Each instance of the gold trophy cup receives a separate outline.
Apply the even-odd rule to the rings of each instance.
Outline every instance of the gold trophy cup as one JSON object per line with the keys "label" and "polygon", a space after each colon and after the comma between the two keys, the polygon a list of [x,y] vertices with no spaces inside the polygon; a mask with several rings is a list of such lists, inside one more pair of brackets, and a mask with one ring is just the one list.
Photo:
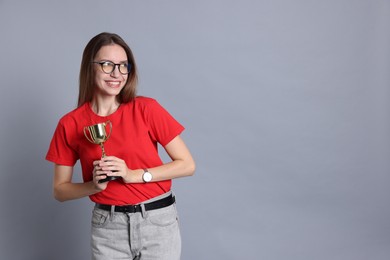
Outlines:
{"label": "gold trophy cup", "polygon": [[[88,141],[94,144],[99,144],[102,150],[102,157],[100,158],[104,158],[106,155],[104,147],[104,142],[106,142],[109,138],[111,134],[112,130],[112,125],[111,121],[106,121],[106,122],[84,127],[84,134]],[[108,176],[104,179],[99,181],[99,183],[103,183],[104,182],[109,181],[120,178],[119,176]],[[107,124],[108,125],[110,130],[108,134],[107,135],[106,128]]]}

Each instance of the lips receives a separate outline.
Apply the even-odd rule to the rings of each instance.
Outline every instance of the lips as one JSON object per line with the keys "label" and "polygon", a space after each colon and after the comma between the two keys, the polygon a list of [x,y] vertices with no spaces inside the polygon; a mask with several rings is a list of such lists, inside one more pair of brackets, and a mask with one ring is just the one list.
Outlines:
{"label": "lips", "polygon": [[114,88],[118,88],[120,87],[120,83],[122,82],[119,81],[106,81],[106,83],[109,87]]}

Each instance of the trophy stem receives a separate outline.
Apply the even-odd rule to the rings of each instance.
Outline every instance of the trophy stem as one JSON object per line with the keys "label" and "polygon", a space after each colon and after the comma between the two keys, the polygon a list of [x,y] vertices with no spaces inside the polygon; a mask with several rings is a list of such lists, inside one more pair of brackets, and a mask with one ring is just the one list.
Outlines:
{"label": "trophy stem", "polygon": [[102,158],[106,157],[106,155],[103,143],[101,143],[99,144],[102,150]]}

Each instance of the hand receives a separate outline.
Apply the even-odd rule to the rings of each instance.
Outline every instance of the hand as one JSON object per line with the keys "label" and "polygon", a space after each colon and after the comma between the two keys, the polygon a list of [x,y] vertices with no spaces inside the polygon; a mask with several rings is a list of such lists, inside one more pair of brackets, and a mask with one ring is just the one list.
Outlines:
{"label": "hand", "polygon": [[125,161],[121,159],[114,156],[107,156],[103,158],[102,159],[99,164],[99,167],[101,167],[102,173],[106,175],[107,176],[117,176],[122,177],[122,178],[125,183],[129,183],[132,182],[132,176],[131,171],[127,166]]}
{"label": "hand", "polygon": [[100,165],[102,161],[100,160],[98,160],[93,162],[93,167],[94,165],[93,172],[93,181],[94,185],[97,190],[102,191],[106,189],[107,187],[108,182],[105,182],[99,183],[99,181],[104,180],[107,176],[107,174],[108,172],[103,171],[101,166]]}

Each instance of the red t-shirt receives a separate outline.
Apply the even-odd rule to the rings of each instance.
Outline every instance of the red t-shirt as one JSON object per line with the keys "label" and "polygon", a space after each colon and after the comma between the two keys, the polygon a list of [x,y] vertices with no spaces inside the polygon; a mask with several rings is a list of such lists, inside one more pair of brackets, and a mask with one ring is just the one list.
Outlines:
{"label": "red t-shirt", "polygon": [[[57,126],[45,159],[60,165],[74,166],[77,160],[80,160],[84,182],[92,181],[93,161],[101,158],[102,154],[101,147],[88,141],[84,134],[84,127],[108,121],[112,122],[112,133],[104,145],[106,155],[111,155],[123,159],[129,169],[139,169],[150,168],[162,165],[163,163],[158,153],[158,143],[164,146],[181,133],[184,129],[156,100],[145,97],[137,97],[132,102],[121,104],[117,111],[106,117],[99,116],[92,111],[90,103],[86,103],[62,117]],[[169,191],[171,187],[171,180],[147,183],[126,184],[121,180],[109,181],[106,190],[90,196],[91,200],[97,203],[115,205],[136,204]],[[109,127],[107,127],[107,134],[110,132]]]}

